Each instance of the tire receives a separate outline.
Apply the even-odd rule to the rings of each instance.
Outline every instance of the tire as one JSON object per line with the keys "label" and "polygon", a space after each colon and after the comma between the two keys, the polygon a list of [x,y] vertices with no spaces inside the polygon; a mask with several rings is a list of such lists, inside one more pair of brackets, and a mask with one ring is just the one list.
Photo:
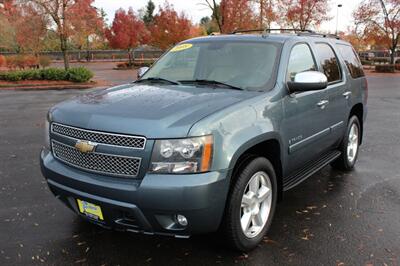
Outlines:
{"label": "tire", "polygon": [[[359,120],[356,116],[352,116],[349,120],[345,135],[341,144],[340,145],[339,149],[342,153],[340,157],[334,161],[331,165],[335,168],[341,170],[347,171],[351,171],[354,167],[356,163],[358,156],[361,137],[362,132]],[[352,141],[351,139],[352,131],[353,126],[357,134],[357,139]],[[350,155],[351,148],[353,151]],[[353,145],[352,149],[351,145]]]}
{"label": "tire", "polygon": [[[271,224],[275,211],[277,200],[277,182],[275,172],[273,167],[267,158],[259,157],[251,160],[239,170],[233,178],[236,182],[232,185],[227,204],[224,219],[222,226],[227,240],[231,247],[240,251],[249,251],[255,248],[263,239]],[[241,221],[248,225],[248,230],[243,230]],[[270,193],[267,192],[266,188],[269,188]],[[243,201],[243,206],[247,206],[242,208],[242,199]],[[253,191],[257,191],[256,195]]]}

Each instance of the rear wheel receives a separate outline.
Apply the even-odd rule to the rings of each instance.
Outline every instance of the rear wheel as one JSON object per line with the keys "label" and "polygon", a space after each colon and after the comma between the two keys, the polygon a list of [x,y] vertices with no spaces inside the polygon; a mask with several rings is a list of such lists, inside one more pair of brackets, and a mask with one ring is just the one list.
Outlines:
{"label": "rear wheel", "polygon": [[232,188],[228,202],[223,226],[224,226],[227,239],[233,248],[243,251],[247,251],[253,249],[261,242],[271,223],[275,210],[277,198],[277,185],[275,172],[273,166],[266,158],[259,157],[250,161],[234,178],[236,181]]}
{"label": "rear wheel", "polygon": [[340,149],[342,153],[340,157],[332,163],[332,166],[338,169],[348,171],[352,170],[354,167],[358,157],[360,141],[361,139],[361,129],[359,120],[356,116],[352,116],[349,121],[345,136],[341,144]]}

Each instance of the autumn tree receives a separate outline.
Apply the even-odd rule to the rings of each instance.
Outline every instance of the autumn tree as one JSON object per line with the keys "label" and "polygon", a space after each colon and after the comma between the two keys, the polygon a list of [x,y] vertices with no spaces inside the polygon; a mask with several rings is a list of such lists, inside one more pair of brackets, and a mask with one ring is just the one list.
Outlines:
{"label": "autumn tree", "polygon": [[339,38],[348,42],[353,46],[356,51],[363,51],[367,50],[371,42],[369,41],[361,35],[356,32],[355,29],[349,28],[348,29],[346,32],[339,32],[338,34]]}
{"label": "autumn tree", "polygon": [[39,53],[44,47],[44,43],[47,33],[47,27],[49,23],[47,17],[42,16],[38,10],[31,3],[27,3],[19,6],[12,18],[15,29],[16,42],[19,46],[19,50],[25,52],[31,52],[37,57]]}
{"label": "autumn tree", "polygon": [[0,4],[0,50],[13,50],[17,49],[17,46],[15,38],[15,28],[11,19],[15,11],[15,5],[14,1],[10,0],[7,0]]}
{"label": "autumn tree", "polygon": [[275,13],[274,7],[277,1],[273,0],[252,0],[256,6],[256,8],[258,12],[258,24],[259,28],[269,28],[271,27],[271,23],[275,21],[277,18],[276,11]]}
{"label": "autumn tree", "polygon": [[65,69],[69,69],[68,43],[68,40],[72,33],[71,26],[71,22],[72,16],[70,16],[71,12],[70,13],[71,8],[77,0],[25,0],[34,4],[40,11],[42,15],[51,19],[55,26],[56,30],[60,43],[60,48],[63,54],[64,64]]}
{"label": "autumn tree", "polygon": [[221,16],[222,17],[221,22],[222,32],[225,33],[231,32],[236,30],[240,30],[253,29],[257,27],[256,24],[254,12],[253,12],[250,1],[246,0],[222,0],[220,4],[220,8]]}
{"label": "autumn tree", "polygon": [[188,19],[184,13],[178,14],[171,5],[166,2],[163,6],[159,8],[159,12],[155,15],[153,23],[149,28],[151,35],[151,44],[158,47],[162,49],[167,49],[172,46],[182,41],[191,37],[191,30],[192,24],[190,20]]}
{"label": "autumn tree", "polygon": [[106,30],[106,36],[109,42],[111,47],[117,49],[123,49],[128,51],[129,61],[132,65],[132,50],[136,47],[142,44],[146,44],[149,40],[150,36],[145,26],[144,22],[137,17],[132,8],[130,8],[127,12],[122,9],[117,10],[111,27]]}
{"label": "autumn tree", "polygon": [[400,0],[370,0],[368,1],[363,1],[353,14],[357,27],[357,31],[363,31],[363,34],[368,38],[373,38],[387,47],[390,51],[390,63],[395,64],[395,53],[400,40]]}
{"label": "autumn tree", "polygon": [[105,25],[103,18],[101,14],[93,5],[94,0],[81,0],[75,2],[71,7],[69,16],[73,17],[71,18],[72,35],[72,39],[79,50],[80,50],[86,47],[87,53],[87,59],[89,62],[89,57],[90,43],[93,39],[102,37],[104,31]]}
{"label": "autumn tree", "polygon": [[329,0],[279,0],[279,12],[280,22],[283,26],[303,30],[318,26],[324,21],[331,19],[328,15],[329,9]]}

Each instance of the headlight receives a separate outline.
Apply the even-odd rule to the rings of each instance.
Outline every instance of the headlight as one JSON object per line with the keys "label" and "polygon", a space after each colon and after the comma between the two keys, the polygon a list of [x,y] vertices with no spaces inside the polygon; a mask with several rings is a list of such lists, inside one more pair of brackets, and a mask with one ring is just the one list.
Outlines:
{"label": "headlight", "polygon": [[210,170],[213,153],[213,136],[205,136],[201,137],[179,139],[161,140],[157,140],[154,147],[149,171],[152,173],[175,173],[179,174],[188,173],[195,173],[206,172]]}

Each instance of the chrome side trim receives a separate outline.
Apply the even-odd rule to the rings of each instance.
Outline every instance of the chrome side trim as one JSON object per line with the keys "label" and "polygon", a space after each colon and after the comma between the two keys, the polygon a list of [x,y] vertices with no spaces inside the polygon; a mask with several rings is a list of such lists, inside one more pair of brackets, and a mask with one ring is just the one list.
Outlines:
{"label": "chrome side trim", "polygon": [[342,122],[341,120],[340,122],[335,124],[330,127],[331,130],[333,131],[337,130],[343,126],[344,124],[343,120]]}
{"label": "chrome side trim", "polygon": [[289,147],[289,154],[290,154],[296,151],[313,142],[320,138],[329,134],[331,130],[330,128],[327,128],[323,130],[302,140],[301,141],[290,146]]}

